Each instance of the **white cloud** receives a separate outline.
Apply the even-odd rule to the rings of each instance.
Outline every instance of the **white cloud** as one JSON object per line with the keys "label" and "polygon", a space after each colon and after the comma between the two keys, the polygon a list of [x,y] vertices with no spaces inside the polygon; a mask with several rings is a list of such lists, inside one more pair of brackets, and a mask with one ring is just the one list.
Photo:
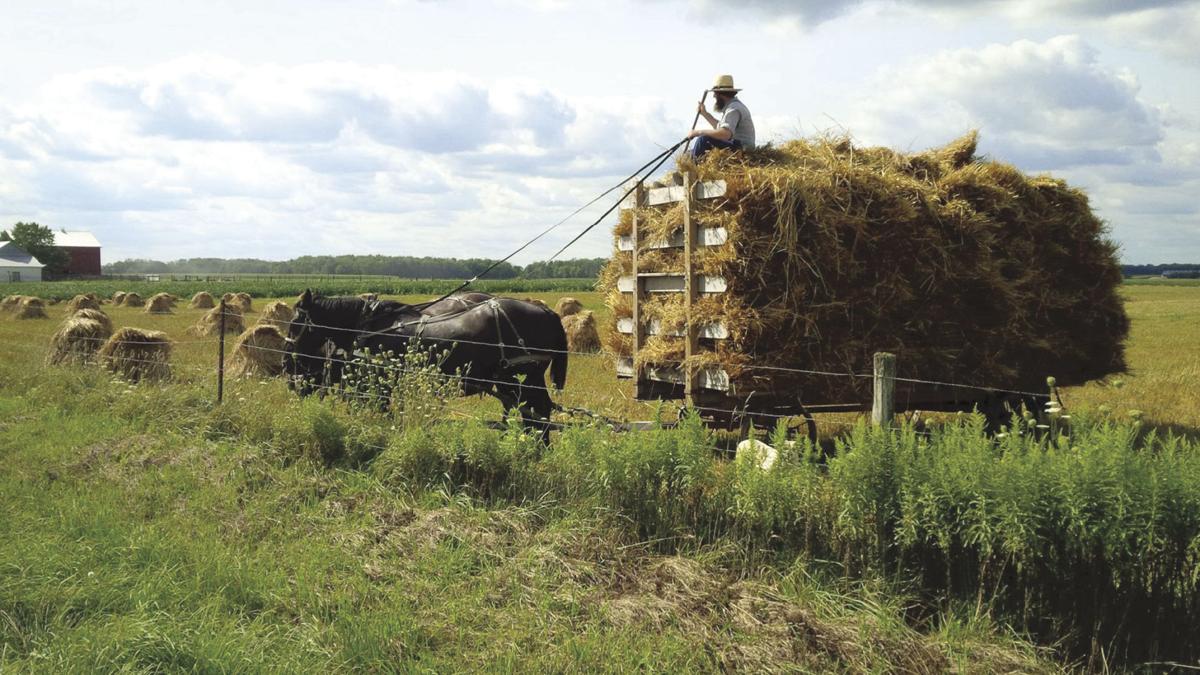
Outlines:
{"label": "white cloud", "polygon": [[[272,255],[365,250],[387,242],[403,244],[389,252],[437,255],[499,255],[586,199],[587,193],[639,165],[658,143],[675,137],[684,121],[667,116],[658,101],[596,98],[571,100],[535,82],[511,80],[487,82],[450,73],[412,72],[393,67],[340,63],[248,66],[226,58],[193,56],[141,69],[98,68],[54,78],[20,106],[0,109],[0,215],[41,218],[54,225],[94,221],[112,256],[241,255],[235,242],[278,240]],[[530,176],[544,176],[534,189]]]}
{"label": "white cloud", "polygon": [[1021,41],[1010,44],[944,52],[918,63],[884,69],[877,86],[851,119],[851,130],[868,140],[893,144],[924,146],[946,140],[946,135],[980,127],[990,147],[1003,149],[1003,157],[1033,171],[1096,164],[1127,164],[1156,160],[1164,132],[1159,108],[1139,98],[1138,80],[1129,72],[1108,69],[1099,63],[1095,51],[1077,36],[1060,36],[1043,42]]}
{"label": "white cloud", "polygon": [[849,130],[862,142],[916,150],[943,143],[970,128],[981,130],[981,151],[1028,171],[1049,171],[1088,191],[1099,214],[1110,222],[1113,232],[1123,244],[1123,256],[1131,262],[1161,260],[1166,252],[1190,259],[1200,256],[1196,235],[1200,230],[1200,165],[1197,144],[1185,130],[1189,119],[1143,99],[1137,78],[1130,72],[1101,65],[1095,50],[1076,36],[1062,36],[1039,42],[1025,40],[982,48],[946,51],[920,61],[884,69],[848,119]]}

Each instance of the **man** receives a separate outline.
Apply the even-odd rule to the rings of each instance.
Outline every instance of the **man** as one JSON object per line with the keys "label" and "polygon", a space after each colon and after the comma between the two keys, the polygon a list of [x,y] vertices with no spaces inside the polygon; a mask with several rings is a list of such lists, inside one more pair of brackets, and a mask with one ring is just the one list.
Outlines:
{"label": "man", "polygon": [[714,110],[722,115],[719,120],[705,109],[703,101],[699,102],[698,113],[706,119],[712,129],[694,129],[687,135],[695,141],[692,150],[692,157],[697,161],[712,148],[730,148],[734,149],[751,148],[755,146],[755,131],[750,111],[736,96],[740,89],[735,88],[732,75],[718,75],[711,90],[714,97]]}

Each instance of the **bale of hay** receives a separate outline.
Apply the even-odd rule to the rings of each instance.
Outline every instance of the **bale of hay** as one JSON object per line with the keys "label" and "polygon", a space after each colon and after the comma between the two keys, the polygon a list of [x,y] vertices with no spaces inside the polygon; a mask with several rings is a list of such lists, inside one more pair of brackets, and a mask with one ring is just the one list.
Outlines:
{"label": "bale of hay", "polygon": [[100,309],[100,304],[97,298],[87,295],[80,294],[75,296],[66,303],[66,309],[68,313],[73,313],[80,309]]}
{"label": "bale of hay", "polygon": [[536,298],[527,297],[522,300],[528,303],[534,304],[546,309],[550,309],[549,305],[545,302],[541,300]]}
{"label": "bale of hay", "polygon": [[144,312],[154,314],[168,314],[172,313],[173,302],[171,296],[166,293],[157,293],[150,298],[146,303]]}
{"label": "bale of hay", "polygon": [[243,314],[254,311],[252,308],[252,299],[249,294],[242,292],[234,293],[233,302]]}
{"label": "bale of hay", "polygon": [[[766,371],[761,366],[860,374],[872,372],[872,354],[881,351],[897,353],[900,377],[1042,392],[1048,374],[1071,386],[1125,370],[1124,344],[1130,326],[1117,291],[1122,278],[1114,244],[1082,192],[1051,176],[1027,176],[1008,164],[977,158],[973,133],[944,148],[908,156],[885,148],[856,148],[847,139],[794,140],[777,148],[741,153],[713,152],[696,166],[685,159],[680,168],[701,180],[725,180],[726,192],[720,199],[697,200],[690,215],[699,227],[724,227],[726,244],[697,247],[693,261],[697,274],[724,278],[726,292],[701,294],[692,310],[693,323],[723,323],[728,338],[703,338],[689,365],[721,367],[729,375],[736,396],[801,392],[806,403],[870,401],[871,379]],[[684,339],[674,336],[686,320],[682,294],[653,293],[642,303],[642,316],[661,327],[633,356],[631,335],[617,331],[618,320],[632,317],[630,294],[618,291],[618,278],[631,274],[631,253],[618,250],[600,277],[612,315],[605,329],[605,346],[642,364],[673,367],[685,359]],[[681,203],[636,208],[641,241],[664,240],[680,231],[684,219]],[[640,272],[682,272],[682,248],[644,249],[638,259]],[[617,236],[630,234],[634,210],[624,210],[614,231]]]}
{"label": "bale of hay", "polygon": [[238,337],[229,372],[233,377],[273,377],[278,376],[283,373],[285,340],[283,334],[273,325],[259,324],[244,332]]}
{"label": "bale of hay", "polygon": [[107,332],[106,337],[113,332],[113,325],[111,320],[107,314],[99,309],[92,309],[85,308],[76,311],[70,318],[86,319],[96,321],[102,324]]}
{"label": "bale of hay", "polygon": [[[88,363],[112,334],[111,325],[86,317],[75,315],[66,319],[51,338],[51,347],[46,360],[50,365],[67,364],[81,364]],[[80,311],[95,312],[99,310],[85,309]]]}
{"label": "bale of hay", "polygon": [[41,319],[48,318],[45,309],[45,303],[41,298],[27,296],[23,296],[14,314],[14,318],[23,320],[30,319]]}
{"label": "bale of hay", "polygon": [[[196,325],[188,329],[189,334],[200,336],[214,336],[219,335],[221,331],[220,327],[222,307],[218,305],[204,314]],[[225,304],[225,333],[242,333],[245,329],[244,318],[239,308],[230,304]]]}
{"label": "bale of hay", "polygon": [[598,353],[602,347],[597,322],[592,311],[585,310],[581,312],[560,317],[567,339],[569,351],[583,353]]}
{"label": "bale of hay", "polygon": [[111,372],[131,382],[166,380],[171,377],[170,357],[172,350],[172,344],[166,334],[162,332],[129,327],[124,327],[112,335],[102,346],[97,355],[102,365]]}
{"label": "bale of hay", "polygon": [[123,305],[125,296],[128,294],[122,291],[115,291],[111,299],[114,306],[119,306]]}
{"label": "bale of hay", "polygon": [[211,309],[216,305],[214,297],[209,293],[205,291],[202,291],[195,294],[192,298],[189,305],[193,309]]}
{"label": "bale of hay", "polygon": [[580,301],[572,297],[563,297],[558,300],[555,307],[555,311],[560,317],[564,317],[574,315],[584,311],[584,306]]}
{"label": "bale of hay", "polygon": [[258,321],[259,324],[273,326],[286,335],[290,329],[292,320],[295,313],[292,307],[285,302],[281,301],[273,301],[265,306],[260,315]]}
{"label": "bale of hay", "polygon": [[138,293],[134,292],[124,294],[121,305],[127,307],[139,308],[143,306],[145,301]]}

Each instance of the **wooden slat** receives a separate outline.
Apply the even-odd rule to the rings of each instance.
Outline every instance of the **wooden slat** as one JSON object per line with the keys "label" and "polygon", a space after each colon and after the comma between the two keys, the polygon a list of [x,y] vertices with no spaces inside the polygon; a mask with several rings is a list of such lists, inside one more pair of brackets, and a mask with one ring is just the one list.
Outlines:
{"label": "wooden slat", "polygon": [[[687,195],[684,186],[668,186],[657,188],[652,188],[645,191],[643,206],[655,206],[683,201]],[[694,199],[709,199],[723,196],[728,186],[724,180],[698,182],[693,189]],[[622,203],[622,208],[635,208],[636,203],[632,194]]]}
{"label": "wooden slat", "polygon": [[[729,391],[731,387],[728,374],[718,367],[711,366],[697,369],[696,383],[699,388],[721,391]],[[643,375],[646,379],[676,384],[684,384],[684,374],[679,368],[673,368],[648,366],[643,369]],[[634,378],[634,363],[632,357],[618,357],[616,364],[616,375],[621,378]]]}
{"label": "wooden slat", "polygon": [[[728,231],[723,227],[707,227],[699,229],[699,239],[696,243],[702,246],[720,246],[728,242]],[[652,249],[678,248],[684,246],[684,232],[678,230],[665,240],[659,239],[642,242],[641,250]],[[623,234],[618,240],[618,248],[622,251],[631,251],[633,247],[632,236]]]}
{"label": "wooden slat", "polygon": [[[640,277],[644,286],[643,291],[652,293],[681,292],[685,291],[684,275],[647,276],[644,272]],[[697,276],[697,293],[724,293],[728,288],[728,283],[724,277],[714,276]],[[623,276],[618,279],[618,291],[627,293],[633,292],[635,285],[635,276]]]}
{"label": "wooden slat", "polygon": [[[696,329],[699,338],[716,339],[728,339],[730,334],[728,328],[722,321],[697,324]],[[650,319],[644,327],[644,333],[650,335],[663,335],[673,337],[682,337],[685,331],[674,329],[664,331],[660,319]],[[617,321],[617,331],[624,334],[632,334],[634,324],[632,318],[622,318]]]}

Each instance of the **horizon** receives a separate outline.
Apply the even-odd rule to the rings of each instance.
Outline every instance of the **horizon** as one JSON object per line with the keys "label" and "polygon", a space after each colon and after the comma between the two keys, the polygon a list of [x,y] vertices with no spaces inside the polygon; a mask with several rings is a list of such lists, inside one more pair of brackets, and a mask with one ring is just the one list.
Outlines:
{"label": "horizon", "polygon": [[[555,0],[512,0],[481,4],[359,0],[340,4],[250,2],[136,4],[127,0],[81,0],[59,14],[29,0],[6,5],[0,61],[0,228],[21,220],[96,234],[109,260],[255,257],[276,262],[311,254],[500,258],[686,133],[701,91],[717,73],[732,73],[759,129],[759,143],[828,132],[848,134],[860,143],[913,151],[944,144],[973,128],[980,129],[980,154],[1032,173],[1051,173],[1086,191],[1120,247],[1122,264],[1145,265],[1200,258],[1200,95],[1179,82],[1195,81],[1200,62],[1200,1],[1148,0],[1121,9],[1072,0],[1000,0],[959,8],[938,0],[808,2],[677,0],[598,6]],[[544,260],[608,205],[602,201],[512,261],[518,265]],[[610,255],[612,216],[565,254],[579,259]]]}

